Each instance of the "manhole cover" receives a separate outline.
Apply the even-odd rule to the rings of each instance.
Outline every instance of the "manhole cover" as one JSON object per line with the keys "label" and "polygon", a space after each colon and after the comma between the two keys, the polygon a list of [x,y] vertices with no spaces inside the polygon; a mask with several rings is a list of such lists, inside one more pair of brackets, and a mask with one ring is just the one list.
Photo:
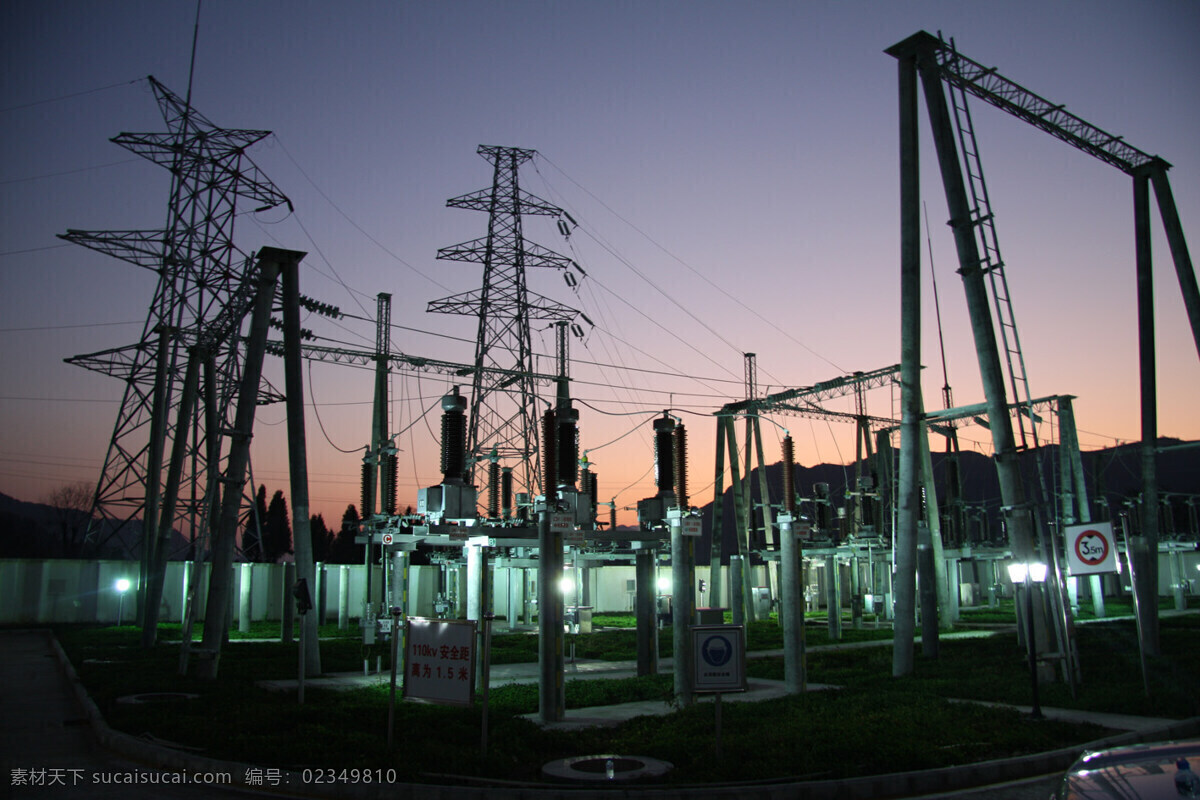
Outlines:
{"label": "manhole cover", "polygon": [[124,696],[117,698],[116,702],[120,704],[145,704],[173,702],[200,698],[198,694],[181,692],[150,692]]}
{"label": "manhole cover", "polygon": [[611,782],[626,782],[661,778],[673,768],[672,764],[662,760],[640,756],[627,756],[611,754],[570,757],[550,762],[543,766],[543,775],[551,779],[594,783]]}

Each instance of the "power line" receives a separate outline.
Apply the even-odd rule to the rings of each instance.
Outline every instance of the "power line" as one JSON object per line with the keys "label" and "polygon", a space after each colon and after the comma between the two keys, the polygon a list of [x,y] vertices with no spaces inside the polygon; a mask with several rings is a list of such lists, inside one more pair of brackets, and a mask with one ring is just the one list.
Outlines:
{"label": "power line", "polygon": [[116,166],[136,162],[144,160],[139,158],[132,158],[98,165],[57,172],[25,177],[0,180],[0,186],[26,182],[74,174]]}
{"label": "power line", "polygon": [[0,113],[15,111],[61,101],[138,83],[147,80],[143,76],[134,79],[60,96],[7,107],[0,109]]}
{"label": "power line", "polygon": [[[735,303],[810,353],[842,372],[846,372],[845,369],[807,345],[728,292],[728,290],[719,286],[702,273],[659,243],[631,222],[620,215],[597,196],[577,182],[556,164],[544,155],[539,153],[542,158],[564,176],[569,181],[590,196],[603,207],[642,236],[649,242],[710,286],[719,291]],[[769,373],[765,373],[778,383],[777,379]]]}

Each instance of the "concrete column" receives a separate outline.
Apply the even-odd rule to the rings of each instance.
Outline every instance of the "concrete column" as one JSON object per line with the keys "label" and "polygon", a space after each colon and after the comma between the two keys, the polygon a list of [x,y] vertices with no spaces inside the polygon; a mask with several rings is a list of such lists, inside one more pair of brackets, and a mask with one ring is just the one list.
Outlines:
{"label": "concrete column", "polygon": [[732,618],[732,625],[744,625],[746,621],[745,607],[746,609],[745,582],[743,564],[743,557],[739,555],[731,555],[728,573],[729,577]]}
{"label": "concrete column", "polygon": [[316,595],[313,599],[316,606],[318,626],[325,623],[327,616],[327,581],[328,577],[326,565],[322,562],[318,562],[315,566],[316,588]]}
{"label": "concrete column", "polygon": [[240,633],[246,634],[250,632],[252,605],[253,564],[244,562],[240,566],[239,605],[239,623],[238,628]]}
{"label": "concrete column", "polygon": [[349,596],[351,570],[349,565],[341,565],[339,569],[339,590],[338,613],[338,624],[339,630],[347,630],[349,626],[350,609],[349,608],[350,603]]}
{"label": "concrete column", "polygon": [[1141,526],[1138,536],[1129,537],[1130,555],[1134,561],[1133,574],[1136,580],[1133,589],[1137,595],[1140,622],[1139,633],[1144,654],[1159,655],[1158,615],[1157,611],[1159,498],[1157,475],[1157,411],[1155,321],[1149,217],[1149,193],[1148,176],[1144,171],[1133,176],[1134,200],[1140,393],[1141,409],[1141,456],[1142,479]]}
{"label": "concrete column", "polygon": [[563,568],[563,553],[562,536],[551,529],[548,511],[543,507],[539,514],[539,557],[538,580],[539,618],[539,718],[542,723],[563,721],[565,714],[565,703],[563,681],[563,650],[564,628],[562,595],[559,586]]}
{"label": "concrete column", "polygon": [[672,559],[672,593],[674,692],[676,702],[682,707],[691,705],[694,700],[692,669],[691,626],[694,622],[694,584],[689,541],[682,535],[682,522],[677,513],[669,518]]}
{"label": "concrete column", "polygon": [[635,612],[637,627],[637,674],[640,676],[656,674],[658,670],[656,603],[655,551],[648,549],[637,549],[635,557]]}
{"label": "concrete column", "polygon": [[958,558],[947,559],[947,567],[946,572],[948,584],[947,591],[949,606],[946,612],[949,622],[956,622],[960,616],[961,588],[962,583],[961,576],[961,564]]}
{"label": "concrete column", "polygon": [[1185,591],[1185,578],[1181,550],[1172,550],[1169,554],[1171,581],[1174,597],[1175,609],[1179,611],[1186,610],[1187,606]]}
{"label": "concrete column", "polygon": [[938,611],[937,578],[935,567],[935,555],[932,537],[927,527],[923,525],[918,529],[918,579],[921,607],[922,653],[927,657],[935,659],[938,655],[938,634],[937,615]]}
{"label": "concrete column", "polygon": [[799,693],[806,690],[806,659],[804,635],[804,600],[800,542],[793,532],[792,516],[785,514],[779,517],[780,541],[781,596],[780,615],[783,629],[785,666],[785,686],[788,693]]}
{"label": "concrete column", "polygon": [[894,574],[892,589],[895,602],[888,605],[894,615],[893,677],[912,674],[914,665],[917,523],[919,516],[920,437],[921,321],[921,263],[920,200],[916,57],[915,51],[891,53],[898,59],[899,108],[900,215],[901,397],[901,439],[898,488],[895,500],[897,507]]}
{"label": "concrete column", "polygon": [[842,629],[841,614],[840,570],[837,555],[828,555],[826,559],[826,600],[828,621],[827,628],[830,641],[840,641]]}
{"label": "concrete column", "polygon": [[281,616],[281,642],[288,643],[294,642],[294,623],[296,608],[292,593],[292,589],[297,580],[295,564],[290,562],[283,565],[282,574],[282,590],[283,606]]}
{"label": "concrete column", "polygon": [[479,622],[482,618],[481,608],[482,600],[479,595],[479,590],[481,577],[482,557],[479,546],[468,546],[466,550],[467,564],[467,620]]}

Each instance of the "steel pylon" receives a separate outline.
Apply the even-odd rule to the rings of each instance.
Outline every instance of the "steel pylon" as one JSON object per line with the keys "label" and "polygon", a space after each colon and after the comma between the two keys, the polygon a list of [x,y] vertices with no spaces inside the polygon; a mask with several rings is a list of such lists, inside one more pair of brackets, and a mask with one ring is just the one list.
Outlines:
{"label": "steel pylon", "polygon": [[533,494],[541,494],[538,415],[530,326],[532,320],[571,321],[579,312],[526,289],[526,268],[539,267],[565,269],[575,263],[569,258],[524,239],[522,220],[524,215],[566,217],[564,210],[519,188],[519,166],[536,156],[535,150],[481,145],[476,152],[494,166],[492,187],[447,200],[447,206],[488,212],[489,217],[486,237],[439,249],[437,259],[478,263],[484,267],[481,288],[428,303],[427,312],[477,316],[478,324],[469,412],[467,445],[471,466],[495,450],[501,461],[512,464],[516,485]]}
{"label": "steel pylon", "polygon": [[164,229],[97,232],[70,230],[59,237],[150,270],[160,276],[140,339],[131,345],[69,358],[65,361],[124,380],[125,390],[94,497],[92,516],[100,521],[89,534],[90,545],[96,549],[139,516],[144,523],[143,565],[149,555],[162,498],[164,449],[173,442],[188,350],[195,348],[211,357],[216,365],[212,401],[216,408],[195,411],[186,427],[188,440],[184,480],[175,525],[195,531],[203,528],[203,513],[212,490],[208,477],[209,449],[204,421],[206,412],[224,428],[240,372],[238,331],[252,299],[254,263],[232,243],[239,198],[252,201],[259,211],[291,203],[245,154],[247,148],[269,135],[269,131],[219,128],[150,75],[149,82],[166,124],[166,132],[118,134],[111,141],[170,170],[171,180],[167,219]]}

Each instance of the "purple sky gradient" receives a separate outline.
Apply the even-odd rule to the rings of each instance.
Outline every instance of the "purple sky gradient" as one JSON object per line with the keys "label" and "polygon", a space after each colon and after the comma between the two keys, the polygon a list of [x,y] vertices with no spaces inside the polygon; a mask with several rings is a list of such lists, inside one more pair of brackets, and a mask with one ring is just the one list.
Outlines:
{"label": "purple sky gradient", "polygon": [[[559,274],[531,272],[529,288],[582,309],[597,325],[572,347],[576,396],[584,402],[580,434],[600,477],[600,495],[624,508],[653,493],[650,420],[671,406],[689,427],[693,503],[711,500],[715,409],[743,395],[743,351],[755,352],[763,392],[899,363],[899,236],[896,62],[882,50],[921,29],[953,36],[963,53],[1174,166],[1168,175],[1196,259],[1200,204],[1200,8],[1195,2],[437,2],[204,1],[192,99],[198,110],[219,126],[275,131],[249,154],[297,208],[239,217],[235,239],[246,252],[267,245],[303,250],[302,291],[361,317],[373,317],[376,292],[392,292],[394,324],[393,349],[459,362],[473,359],[474,319],[425,314],[426,302],[479,286],[478,266],[434,260],[436,249],[485,235],[486,215],[444,207],[447,198],[489,186],[490,166],[474,153],[478,144],[520,146],[542,153],[522,174],[522,187],[568,209],[582,226],[567,242],[545,217],[527,222],[528,238],[577,258],[589,275],[574,294]],[[154,274],[54,238],[68,230],[153,229],[164,223],[168,173],[107,141],[121,131],[162,131],[156,103],[140,78],[152,74],[181,96],[186,92],[195,5],[190,2],[13,2],[0,9],[0,492],[35,501],[63,482],[96,482],[122,394],[118,381],[62,363],[63,358],[135,341],[155,287]],[[1085,450],[1139,438],[1131,182],[1126,175],[978,101],[972,107],[1033,395],[1072,394]],[[372,375],[364,369],[314,363],[311,395],[326,432],[308,415],[312,508],[335,520],[358,493],[358,453],[368,439]],[[1154,205],[1161,434],[1200,439],[1200,368]],[[931,139],[923,118],[922,169],[952,385],[959,405],[983,400]],[[439,482],[435,414],[418,419],[450,386],[441,376],[394,374],[393,431],[413,424],[401,440],[401,504],[415,503],[415,488]],[[764,428],[769,462],[786,426],[805,465],[853,458],[853,427],[780,416]],[[256,482],[287,491],[283,406],[261,408],[253,453]],[[927,261],[923,352],[927,403],[936,406],[942,379]],[[375,340],[372,322],[306,322],[327,339],[369,349]],[[554,336],[539,330],[533,340],[545,372],[553,369]],[[868,396],[868,411],[887,416],[899,399],[882,390]],[[987,452],[988,432],[966,427],[963,444]],[[267,372],[282,387],[278,363]]]}

